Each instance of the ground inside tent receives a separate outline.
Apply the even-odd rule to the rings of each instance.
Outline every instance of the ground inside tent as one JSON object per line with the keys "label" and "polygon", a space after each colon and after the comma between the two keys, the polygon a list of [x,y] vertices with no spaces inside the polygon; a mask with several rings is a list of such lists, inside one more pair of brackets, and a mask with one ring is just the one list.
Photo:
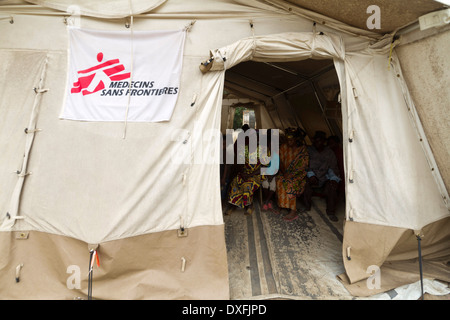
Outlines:
{"label": "ground inside tent", "polygon": [[[345,217],[345,204],[342,200],[337,209],[338,222],[331,222],[325,214],[326,205],[324,198],[314,197],[311,211],[304,211],[301,204],[298,205],[299,219],[289,222],[282,219],[284,212],[278,215],[269,210],[262,210],[259,199],[255,198],[253,215],[245,215],[242,209],[237,208],[229,215],[224,215],[230,285],[230,300],[247,299],[304,299],[309,300],[390,299],[419,299],[421,291],[419,283],[409,285],[384,294],[379,294],[366,298],[353,297],[336,276],[345,272],[342,257],[343,224]],[[426,299],[450,299],[447,286],[426,279],[425,285]]]}
{"label": "ground inside tent", "polygon": [[299,210],[299,218],[291,222],[283,220],[283,211],[278,215],[269,210],[262,210],[259,201],[255,201],[255,210],[253,214],[248,216],[244,215],[243,210],[236,208],[232,214],[224,215],[230,279],[230,299],[240,299],[258,296],[277,296],[318,299],[339,298],[352,298],[335,276],[344,272],[341,255],[342,235],[344,212],[342,203],[338,211],[339,222],[331,222],[325,215],[325,202],[320,198],[316,198],[310,211]]}

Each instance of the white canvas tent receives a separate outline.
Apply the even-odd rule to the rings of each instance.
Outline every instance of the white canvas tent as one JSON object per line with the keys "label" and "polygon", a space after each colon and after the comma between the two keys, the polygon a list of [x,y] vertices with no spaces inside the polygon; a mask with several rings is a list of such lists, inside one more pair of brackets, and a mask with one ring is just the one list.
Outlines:
{"label": "white canvas tent", "polygon": [[[332,61],[339,83],[345,163],[346,219],[342,249],[346,271],[342,281],[356,285],[368,277],[367,266],[395,265],[394,272],[411,271],[417,277],[417,235],[421,235],[424,261],[434,267],[429,276],[449,281],[447,261],[449,256],[448,164],[444,152],[432,148],[440,139],[449,140],[447,123],[436,125],[445,129],[443,136],[436,135],[434,129],[425,127],[415,104],[421,98],[413,97],[401,69],[402,61],[395,47],[402,43],[402,38],[394,40],[397,30],[426,13],[443,7],[437,3],[420,3],[414,17],[397,26],[375,32],[355,23],[338,21],[330,11],[309,10],[302,1],[115,1],[111,2],[61,1],[6,1],[0,8],[1,59],[0,100],[1,189],[0,196],[0,270],[0,296],[4,298],[70,299],[88,294],[88,265],[91,250],[97,250],[101,267],[94,270],[94,296],[99,299],[229,299],[226,246],[219,188],[219,165],[213,161],[219,157],[217,133],[222,127],[222,104],[226,70],[247,61],[271,63],[292,62],[308,59]],[[68,63],[68,25],[86,29],[128,32],[131,40],[135,31],[186,29],[179,96],[171,120],[156,123],[71,121],[59,118],[65,100]],[[267,125],[283,129],[291,120],[289,110],[275,103],[281,122],[269,121],[272,108],[261,105],[258,115]],[[362,25],[366,23],[368,5],[362,4],[353,10],[362,9]],[[405,62],[411,61],[411,53],[404,52]],[[444,81],[448,81],[448,71],[443,69]],[[413,70],[408,70],[409,77],[416,77]],[[445,98],[443,108],[449,108]]]}

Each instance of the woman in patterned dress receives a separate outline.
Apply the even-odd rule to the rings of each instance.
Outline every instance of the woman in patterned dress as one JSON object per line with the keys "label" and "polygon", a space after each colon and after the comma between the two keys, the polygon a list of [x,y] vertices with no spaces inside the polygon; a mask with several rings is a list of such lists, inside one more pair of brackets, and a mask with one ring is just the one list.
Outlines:
{"label": "woman in patterned dress", "polygon": [[[237,174],[231,182],[228,193],[228,203],[233,206],[229,207],[225,214],[230,214],[234,206],[244,209],[244,213],[248,215],[253,212],[253,195],[260,187],[264,178],[261,174],[261,166],[259,145],[253,146],[246,143],[245,146],[245,163],[241,164]],[[257,134],[255,132],[250,134]]]}
{"label": "woman in patterned dress", "polygon": [[296,206],[297,204],[297,197],[301,195],[305,188],[308,163],[309,159],[307,149],[303,142],[303,136],[300,136],[299,130],[289,129],[286,132],[286,136],[287,142],[281,146],[279,151],[280,161],[280,167],[279,174],[277,177],[277,187],[278,207],[289,209],[289,212],[283,219],[287,221],[292,221],[298,218]]}

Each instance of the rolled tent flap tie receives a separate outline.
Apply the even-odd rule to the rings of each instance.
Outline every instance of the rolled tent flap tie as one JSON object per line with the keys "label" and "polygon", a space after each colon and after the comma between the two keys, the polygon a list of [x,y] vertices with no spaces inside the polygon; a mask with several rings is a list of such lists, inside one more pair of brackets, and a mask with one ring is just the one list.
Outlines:
{"label": "rolled tent flap tie", "polygon": [[205,61],[200,64],[200,69],[202,73],[205,73],[209,71],[220,71],[224,70],[224,63],[227,59],[224,57],[220,57],[216,56],[211,50],[210,54],[211,58]]}

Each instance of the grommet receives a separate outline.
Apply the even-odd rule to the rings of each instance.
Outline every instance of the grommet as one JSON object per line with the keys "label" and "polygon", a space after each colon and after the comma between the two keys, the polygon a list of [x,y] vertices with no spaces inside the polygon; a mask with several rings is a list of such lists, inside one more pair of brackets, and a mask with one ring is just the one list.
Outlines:
{"label": "grommet", "polygon": [[188,233],[186,228],[182,227],[180,229],[179,228],[177,233],[178,237],[187,237]]}

